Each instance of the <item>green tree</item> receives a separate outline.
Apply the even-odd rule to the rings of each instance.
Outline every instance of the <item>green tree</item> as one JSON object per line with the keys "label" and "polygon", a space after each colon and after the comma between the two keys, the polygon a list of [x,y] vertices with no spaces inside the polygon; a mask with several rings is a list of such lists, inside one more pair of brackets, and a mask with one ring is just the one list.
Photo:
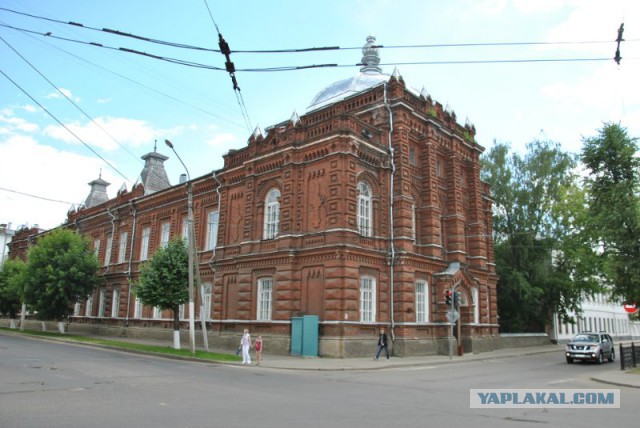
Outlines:
{"label": "green tree", "polygon": [[25,284],[25,275],[26,265],[21,259],[8,259],[4,263],[0,272],[0,314],[7,315],[12,319],[16,318],[23,300]]}
{"label": "green tree", "polygon": [[483,179],[490,184],[494,201],[493,225],[495,236],[495,248],[496,270],[499,276],[498,289],[498,304],[501,328],[505,331],[517,332],[540,331],[550,327],[554,312],[567,319],[569,311],[578,311],[582,293],[591,283],[574,280],[577,253],[572,252],[562,253],[565,248],[571,248],[571,241],[579,241],[573,236],[578,232],[565,223],[573,218],[572,205],[564,198],[579,194],[577,177],[573,171],[576,165],[575,157],[562,151],[557,143],[548,141],[534,141],[527,145],[527,151],[524,157],[510,151],[509,145],[498,143],[483,157]]}
{"label": "green tree", "polygon": [[584,138],[584,144],[581,159],[588,172],[585,185],[588,190],[589,214],[587,223],[593,246],[598,249],[600,267],[605,284],[609,286],[614,296],[628,302],[640,302],[640,200],[638,194],[640,179],[640,161],[637,156],[638,148],[635,138],[629,136],[626,129],[619,124],[605,123],[596,136]]}
{"label": "green tree", "polygon": [[26,279],[25,300],[36,313],[38,318],[42,320],[56,320],[60,323],[71,314],[75,303],[81,301],[91,294],[102,279],[97,274],[99,267],[99,263],[91,248],[88,238],[68,229],[58,228],[40,238],[34,246],[29,250],[26,271]]}
{"label": "green tree", "polygon": [[174,318],[174,347],[179,348],[179,332],[180,328],[179,313],[179,306],[188,301],[188,251],[186,241],[180,238],[170,241],[167,246],[157,250],[151,259],[142,266],[139,283],[134,286],[134,292],[143,304],[156,307],[165,310],[172,310]]}

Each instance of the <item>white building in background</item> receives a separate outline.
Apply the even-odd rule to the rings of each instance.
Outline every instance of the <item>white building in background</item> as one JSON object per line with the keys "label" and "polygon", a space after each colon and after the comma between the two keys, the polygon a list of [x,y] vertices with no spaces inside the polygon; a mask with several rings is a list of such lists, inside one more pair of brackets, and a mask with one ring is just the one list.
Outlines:
{"label": "white building in background", "polygon": [[0,224],[0,270],[4,262],[8,257],[8,252],[9,250],[8,245],[11,241],[16,231],[11,228],[12,224],[8,223],[9,224]]}
{"label": "white building in background", "polygon": [[582,313],[577,319],[577,323],[561,323],[556,314],[554,321],[554,329],[555,339],[560,342],[567,341],[571,339],[576,333],[584,331],[606,331],[615,339],[619,340],[640,339],[640,322],[630,320],[629,315],[620,303],[611,303],[605,294],[598,294],[593,297],[589,297],[582,302]]}

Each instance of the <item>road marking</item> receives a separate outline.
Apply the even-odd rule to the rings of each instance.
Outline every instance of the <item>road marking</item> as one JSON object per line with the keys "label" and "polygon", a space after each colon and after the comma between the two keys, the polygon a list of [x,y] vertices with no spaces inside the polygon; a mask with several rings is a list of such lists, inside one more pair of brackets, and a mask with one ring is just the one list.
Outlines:
{"label": "road marking", "polygon": [[562,379],[555,381],[549,382],[547,383],[551,385],[565,383],[570,382],[576,379],[572,378],[569,378],[567,379]]}

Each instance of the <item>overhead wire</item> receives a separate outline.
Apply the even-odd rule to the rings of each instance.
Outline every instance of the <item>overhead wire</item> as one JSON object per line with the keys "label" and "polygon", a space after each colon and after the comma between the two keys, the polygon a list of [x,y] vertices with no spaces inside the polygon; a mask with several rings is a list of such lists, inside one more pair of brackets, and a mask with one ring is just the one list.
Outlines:
{"label": "overhead wire", "polygon": [[86,147],[95,155],[99,158],[106,164],[115,172],[123,178],[129,183],[133,184],[134,183],[108,161],[105,159],[88,144],[68,127],[62,122],[52,113],[23,88],[14,80],[2,70],[0,68],[0,74],[4,75],[8,80],[29,98],[35,103],[53,119],[66,130],[75,138],[82,144]]}
{"label": "overhead wire", "polygon": [[68,205],[75,205],[75,203],[71,202],[54,199],[44,197],[27,193],[15,190],[2,187],[0,187],[0,190],[25,196],[37,199],[53,202],[60,203]]}

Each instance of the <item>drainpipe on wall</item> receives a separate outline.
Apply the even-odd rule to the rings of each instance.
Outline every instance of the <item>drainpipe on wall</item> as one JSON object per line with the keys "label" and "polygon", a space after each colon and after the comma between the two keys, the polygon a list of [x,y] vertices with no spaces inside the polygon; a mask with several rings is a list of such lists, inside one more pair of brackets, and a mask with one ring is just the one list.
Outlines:
{"label": "drainpipe on wall", "polygon": [[[220,226],[220,220],[221,216],[220,213],[221,199],[221,195],[220,191],[221,183],[218,179],[215,170],[212,174],[213,179],[217,182],[218,185],[216,189],[216,192],[218,196],[218,222],[217,226],[216,237],[217,237],[219,232]],[[214,265],[213,261],[215,256],[215,250],[217,246],[217,238],[216,241],[214,244],[213,252],[208,264],[214,274],[214,280],[211,286],[211,308],[213,308],[214,285],[215,283],[215,272]],[[213,315],[212,317],[211,321],[214,321]]]}
{"label": "drainpipe on wall", "polygon": [[127,306],[125,320],[125,327],[128,327],[129,323],[130,308],[131,294],[132,270],[133,250],[134,246],[136,229],[137,223],[137,208],[133,201],[130,203],[133,209],[133,219],[131,240],[129,256],[128,267],[128,279],[127,302]]}
{"label": "drainpipe on wall", "polygon": [[393,193],[394,183],[395,166],[394,159],[394,150],[392,145],[393,123],[393,114],[387,99],[387,82],[384,83],[384,103],[388,111],[389,115],[388,149],[390,158],[391,169],[390,180],[389,203],[390,231],[390,307],[391,329],[391,337],[393,342],[395,342],[395,337],[394,302],[394,276],[395,254],[394,218],[393,214],[394,200],[394,191]]}

